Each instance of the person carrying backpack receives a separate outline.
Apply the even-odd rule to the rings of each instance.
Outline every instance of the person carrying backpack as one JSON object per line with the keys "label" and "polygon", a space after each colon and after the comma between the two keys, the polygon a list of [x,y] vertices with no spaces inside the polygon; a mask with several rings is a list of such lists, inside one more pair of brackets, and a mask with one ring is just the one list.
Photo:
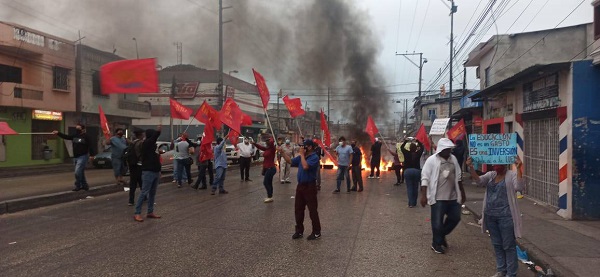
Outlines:
{"label": "person carrying backpack", "polygon": [[135,139],[128,147],[125,151],[124,155],[127,163],[129,167],[130,174],[129,187],[129,200],[128,205],[133,206],[135,202],[135,192],[138,186],[141,188],[142,187],[141,154],[141,148],[143,141],[143,130],[134,130]]}

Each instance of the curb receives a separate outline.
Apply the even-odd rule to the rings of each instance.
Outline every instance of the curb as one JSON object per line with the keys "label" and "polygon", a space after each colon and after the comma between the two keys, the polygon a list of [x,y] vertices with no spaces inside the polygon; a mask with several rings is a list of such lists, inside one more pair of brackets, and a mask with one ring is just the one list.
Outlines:
{"label": "curb", "polygon": [[[84,199],[89,196],[99,196],[123,191],[123,186],[115,184],[107,184],[91,187],[89,191],[80,191],[76,192],[72,191],[67,191],[41,195],[27,197],[0,202],[0,215],[14,213],[21,211],[54,205]],[[160,179],[159,184],[171,183],[173,174],[163,174]],[[227,171],[238,169],[236,166],[228,166]],[[192,177],[197,177],[199,172],[192,172]],[[259,163],[254,161],[251,165],[255,166]]]}
{"label": "curb", "polygon": [[[552,269],[554,276],[560,277],[561,276],[576,276],[573,272],[563,266],[553,258],[537,247],[525,238],[521,238],[517,239],[517,244],[522,250],[527,252],[530,261],[531,261],[536,265],[541,265],[546,271],[549,267]],[[473,218],[477,221],[481,218],[480,209],[478,213],[472,208],[468,205],[464,204],[464,208],[471,212]],[[534,272],[536,270],[530,269]],[[538,275],[541,276],[546,276],[544,275]]]}

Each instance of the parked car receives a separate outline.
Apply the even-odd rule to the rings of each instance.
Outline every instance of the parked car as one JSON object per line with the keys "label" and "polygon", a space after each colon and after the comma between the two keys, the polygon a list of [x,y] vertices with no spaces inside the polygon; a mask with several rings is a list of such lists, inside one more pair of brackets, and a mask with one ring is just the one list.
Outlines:
{"label": "parked car", "polygon": [[[239,154],[236,148],[236,146],[230,144],[226,144],[226,150],[227,160],[231,162],[232,164],[236,164],[239,163]],[[254,153],[253,156],[253,160],[258,160],[263,152],[256,148]],[[239,142],[243,142],[244,137],[242,136],[238,137]]]}
{"label": "parked car", "polygon": [[112,161],[110,148],[103,152],[96,155],[93,160],[92,163],[95,168],[108,168],[108,169],[112,168]]}
{"label": "parked car", "polygon": [[156,143],[161,162],[162,170],[161,168],[162,171],[173,170],[173,162],[175,149],[172,146],[171,142],[161,141],[157,141]]}

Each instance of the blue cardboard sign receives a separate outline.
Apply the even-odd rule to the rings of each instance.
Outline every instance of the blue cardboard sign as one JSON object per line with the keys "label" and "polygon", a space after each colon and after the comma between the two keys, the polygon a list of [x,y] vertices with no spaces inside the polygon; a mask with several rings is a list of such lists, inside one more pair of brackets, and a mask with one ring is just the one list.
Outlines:
{"label": "blue cardboard sign", "polygon": [[469,134],[469,154],[475,164],[510,164],[514,163],[517,155],[517,133],[510,133],[506,134]]}

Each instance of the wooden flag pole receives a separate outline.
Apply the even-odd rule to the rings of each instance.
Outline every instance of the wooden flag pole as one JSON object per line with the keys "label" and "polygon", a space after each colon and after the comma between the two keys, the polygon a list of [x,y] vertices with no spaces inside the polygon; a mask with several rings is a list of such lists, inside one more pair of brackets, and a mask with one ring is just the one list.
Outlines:
{"label": "wooden flag pole", "polygon": [[29,133],[17,133],[20,135],[51,135],[54,133],[50,132],[33,132]]}
{"label": "wooden flag pole", "polygon": [[390,149],[387,143],[383,138],[380,133],[379,135],[380,137],[384,144],[385,144],[386,148]]}
{"label": "wooden flag pole", "polygon": [[295,120],[299,131],[300,136],[303,137],[303,135],[299,124],[297,120]]}
{"label": "wooden flag pole", "polygon": [[[273,132],[272,125],[270,121],[270,119],[266,108],[262,109],[264,110],[268,123],[270,129],[274,140],[276,139],[275,137],[275,133]],[[278,123],[279,125],[279,122]]]}

